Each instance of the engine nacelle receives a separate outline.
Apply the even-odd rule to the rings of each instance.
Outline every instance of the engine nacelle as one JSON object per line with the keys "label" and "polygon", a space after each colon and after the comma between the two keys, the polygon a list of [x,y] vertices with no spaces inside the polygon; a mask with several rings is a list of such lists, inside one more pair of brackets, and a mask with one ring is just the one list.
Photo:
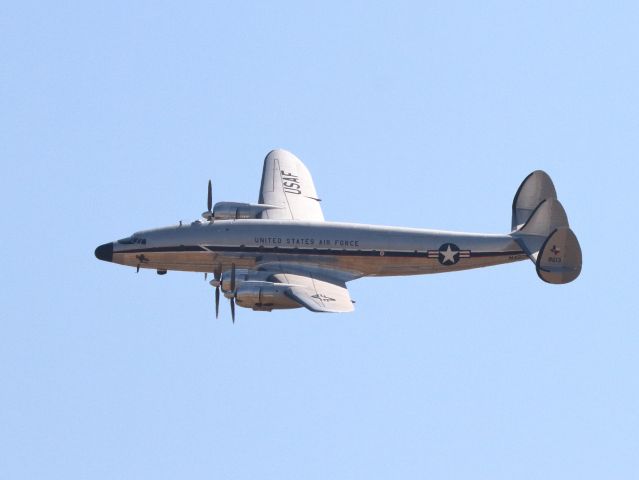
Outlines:
{"label": "engine nacelle", "polygon": [[265,204],[257,204],[234,202],[217,202],[213,209],[213,220],[220,220],[251,219],[260,218],[261,213],[265,210],[279,208],[274,206]]}
{"label": "engine nacelle", "polygon": [[241,284],[237,289],[235,297],[237,305],[255,310],[270,311],[274,309],[281,309],[300,308],[299,304],[285,295],[287,286],[270,282],[253,281],[249,281]]}
{"label": "engine nacelle", "polygon": [[[236,268],[235,281],[236,289],[246,282],[266,282],[271,273],[242,268]],[[231,291],[231,270],[228,270],[222,273],[220,281],[220,285],[226,297],[230,299],[233,294]]]}

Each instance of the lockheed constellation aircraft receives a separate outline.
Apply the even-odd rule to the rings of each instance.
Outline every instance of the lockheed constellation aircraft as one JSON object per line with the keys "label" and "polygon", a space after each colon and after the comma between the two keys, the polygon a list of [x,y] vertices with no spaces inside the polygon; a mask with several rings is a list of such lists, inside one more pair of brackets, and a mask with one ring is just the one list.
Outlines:
{"label": "lockheed constellation aircraft", "polygon": [[235,322],[235,305],[262,311],[305,307],[314,312],[349,312],[354,308],[345,283],[366,276],[394,276],[438,273],[463,270],[514,262],[530,258],[535,265],[538,276],[545,282],[559,284],[571,282],[580,274],[582,262],[580,245],[569,224],[550,177],[542,171],[532,172],[521,184],[513,200],[511,232],[507,234],[481,234],[332,222],[325,221],[313,180],[306,166],[292,153],[279,149],[270,152],[265,158],[258,203],[219,202],[212,206],[211,181],[208,185],[208,208],[201,218],[191,223],[137,232],[130,237],[98,246],[94,253],[98,259],[137,268],[155,269],[159,275],[171,270],[212,273],[214,278],[210,283],[215,289],[216,317],[219,313],[220,290],[230,302],[232,318]]}

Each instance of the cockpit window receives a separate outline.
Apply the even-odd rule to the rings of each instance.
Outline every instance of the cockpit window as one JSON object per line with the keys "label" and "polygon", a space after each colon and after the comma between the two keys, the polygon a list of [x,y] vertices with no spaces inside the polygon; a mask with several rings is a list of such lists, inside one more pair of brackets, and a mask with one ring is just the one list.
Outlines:
{"label": "cockpit window", "polygon": [[141,238],[133,236],[129,237],[128,237],[118,240],[117,243],[120,244],[128,245],[137,244],[146,244],[146,239]]}

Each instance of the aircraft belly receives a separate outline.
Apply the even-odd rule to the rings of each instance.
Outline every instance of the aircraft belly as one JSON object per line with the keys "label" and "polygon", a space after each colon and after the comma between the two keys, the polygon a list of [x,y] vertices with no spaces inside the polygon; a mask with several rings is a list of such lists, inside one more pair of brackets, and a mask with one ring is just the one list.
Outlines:
{"label": "aircraft belly", "polygon": [[217,253],[208,251],[196,252],[172,252],[114,253],[113,262],[130,266],[151,269],[202,272],[213,272],[218,264],[222,264],[224,268],[229,268],[233,263],[239,268],[257,268],[260,264],[278,262],[318,266],[324,268],[351,272],[357,276],[388,276],[429,274],[485,267],[522,260],[527,257],[523,254],[494,253],[488,256],[479,256],[459,259],[455,265],[444,265],[436,258],[428,258],[424,256],[400,257],[379,255],[373,256],[349,255],[345,253],[328,256],[324,255],[302,254],[297,255],[277,253],[270,254],[234,252]]}
{"label": "aircraft belly", "polygon": [[430,274],[479,268],[520,261],[527,258],[524,254],[493,255],[484,257],[466,258],[460,259],[455,265],[443,265],[435,258],[404,258],[382,257],[372,258],[346,257],[338,263],[341,268],[353,271],[359,271],[368,276],[390,276]]}

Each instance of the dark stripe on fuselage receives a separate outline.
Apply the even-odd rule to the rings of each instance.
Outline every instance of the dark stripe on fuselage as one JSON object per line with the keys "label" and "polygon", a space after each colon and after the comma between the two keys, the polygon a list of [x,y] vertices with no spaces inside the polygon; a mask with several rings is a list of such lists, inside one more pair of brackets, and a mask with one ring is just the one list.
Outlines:
{"label": "dark stripe on fuselage", "polygon": [[[249,253],[257,253],[261,254],[268,253],[280,254],[313,255],[358,256],[417,258],[428,258],[428,251],[398,251],[376,250],[348,250],[326,249],[290,248],[270,247],[222,246],[206,245],[208,246],[186,246],[154,247],[126,250],[128,251],[114,252],[114,254],[125,253],[164,253],[173,252],[177,253],[184,252],[226,252]],[[523,250],[516,250],[514,251],[492,252],[470,252],[470,258],[509,256],[524,254]]]}

